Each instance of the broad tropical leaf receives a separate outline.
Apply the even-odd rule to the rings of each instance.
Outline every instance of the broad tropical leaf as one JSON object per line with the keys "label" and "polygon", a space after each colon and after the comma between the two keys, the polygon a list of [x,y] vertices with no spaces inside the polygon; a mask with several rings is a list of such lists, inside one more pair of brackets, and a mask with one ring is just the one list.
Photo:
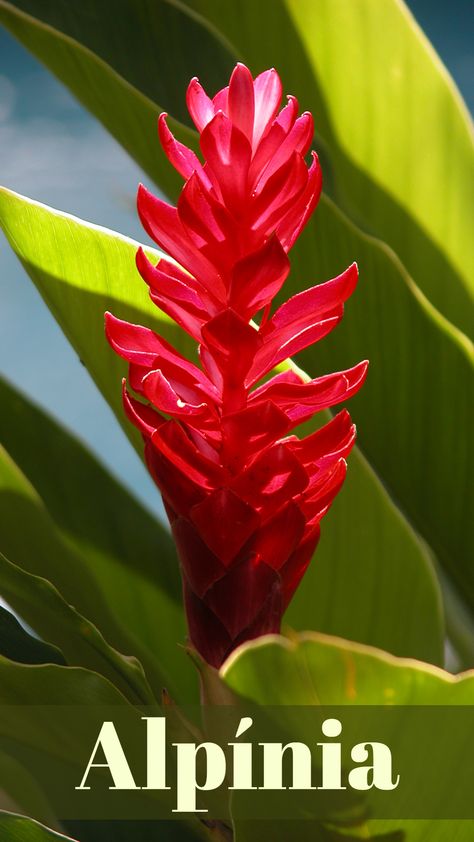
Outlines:
{"label": "broad tropical leaf", "polygon": [[[304,633],[290,640],[277,636],[269,636],[242,646],[229,658],[220,671],[221,678],[232,691],[260,705],[354,705],[358,706],[377,705],[474,705],[474,671],[455,677],[443,671],[418,662],[394,658],[381,651],[324,635]],[[463,842],[469,842],[472,836],[474,822],[437,820],[383,821],[370,821],[358,838],[385,839],[384,834],[393,833],[402,842],[445,842],[447,838]],[[236,842],[254,842],[248,822],[240,822],[236,828]],[[452,755],[447,762],[449,768],[460,768],[459,743],[459,738],[450,743]],[[265,822],[267,835],[280,841],[279,828],[270,822]],[[326,839],[322,833],[321,842]]]}
{"label": "broad tropical leaf", "polygon": [[2,810],[0,810],[0,832],[2,828],[2,821],[4,817],[4,811],[10,811],[16,813],[24,813],[33,819],[44,823],[53,828],[57,828],[58,824],[53,814],[39,783],[27,768],[3,749],[0,753],[0,789],[2,793]]}
{"label": "broad tropical leaf", "polygon": [[[0,720],[0,738],[6,738],[12,749],[36,750],[44,755],[75,766],[84,755],[84,737],[91,734],[91,723],[95,726],[98,708],[120,707],[127,706],[130,712],[140,716],[140,711],[132,708],[121,693],[111,682],[94,672],[83,668],[52,665],[40,665],[32,666],[14,663],[0,656],[0,706],[4,706]],[[125,822],[118,825],[114,822],[73,822],[78,842],[89,842],[97,838],[113,842],[132,839],[142,842],[148,842],[151,833],[158,833],[163,828],[171,842],[185,842],[202,837],[197,820],[185,821],[155,822]],[[81,707],[81,716],[72,728],[69,719],[65,720],[64,709],[68,706]],[[45,793],[57,815],[61,812],[61,804],[55,805],[56,791],[53,780],[50,792],[47,787],[49,780],[44,780]],[[56,720],[48,714],[48,707],[58,705],[59,699],[62,712]],[[25,836],[18,836],[20,842],[36,841],[36,837],[26,835],[30,825],[19,827]],[[4,814],[0,813],[0,830],[11,827]],[[31,706],[38,705],[38,717],[31,717]],[[84,770],[78,765],[78,776]],[[44,841],[38,836],[38,842]]]}
{"label": "broad tropical leaf", "polygon": [[46,580],[23,571],[11,563],[0,552],[0,577],[2,593],[13,607],[48,641],[57,643],[61,648],[61,652],[45,643],[31,638],[11,616],[7,625],[6,618],[0,614],[1,654],[10,660],[24,664],[47,663],[84,667],[95,671],[107,678],[134,704],[154,704],[157,700],[151,691],[140,664],[134,657],[122,655],[107,644],[100,632],[71,606],[66,603],[55,588]]}
{"label": "broad tropical leaf", "polygon": [[358,424],[358,443],[396,502],[445,567],[472,607],[474,603],[474,571],[472,565],[472,531],[469,527],[473,488],[470,478],[474,453],[467,432],[472,427],[474,399],[473,347],[435,310],[406,274],[399,262],[388,249],[347,222],[341,228],[341,214],[327,198],[316,215],[316,223],[306,234],[303,245],[294,256],[294,275],[298,277],[297,290],[307,284],[308,265],[317,278],[332,277],[354,257],[363,268],[359,288],[351,303],[351,313],[337,331],[319,346],[317,356],[303,351],[298,362],[309,372],[343,366],[364,354],[372,361],[364,393],[351,400],[351,411]]}
{"label": "broad tropical leaf", "polygon": [[[58,589],[63,597],[98,627],[112,646],[125,654],[139,657],[158,697],[164,684],[174,697],[190,702],[194,697],[194,680],[178,642],[185,642],[185,628],[174,549],[167,531],[142,508],[75,438],[6,383],[0,380],[0,393],[3,410],[0,422],[0,437],[10,454],[0,450],[0,491],[1,551],[22,570],[50,580]],[[5,581],[0,581],[0,592],[8,599]]]}
{"label": "broad tropical leaf", "polygon": [[[344,487],[325,520],[317,552],[305,575],[302,585],[297,591],[285,617],[287,625],[302,631],[312,629],[373,645],[398,655],[415,657],[434,663],[442,664],[440,626],[442,611],[429,551],[394,504],[389,495],[360,450],[356,449],[350,457],[349,468]],[[387,609],[389,602],[391,606],[410,605],[410,628],[400,621],[399,610]]]}
{"label": "broad tropical leaf", "polygon": [[[474,671],[457,676],[422,663],[396,658],[376,649],[325,635],[303,632],[290,640],[280,636],[268,636],[241,646],[223,665],[220,674],[226,684],[234,691],[257,704],[268,705],[450,705],[469,705],[474,703]],[[278,682],[271,679],[278,675]]]}

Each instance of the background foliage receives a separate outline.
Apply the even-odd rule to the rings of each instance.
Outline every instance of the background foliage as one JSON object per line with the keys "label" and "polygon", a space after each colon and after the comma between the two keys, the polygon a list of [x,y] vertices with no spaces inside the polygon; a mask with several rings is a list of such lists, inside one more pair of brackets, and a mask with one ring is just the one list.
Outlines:
{"label": "background foliage", "polygon": [[[174,199],[180,184],[160,151],[155,126],[159,111],[168,110],[177,137],[196,148],[197,139],[184,109],[184,92],[190,77],[197,74],[210,92],[223,86],[236,60],[244,60],[255,73],[274,64],[286,87],[316,116],[314,145],[322,159],[326,194],[294,253],[285,296],[339,272],[354,259],[360,264],[361,282],[344,321],[332,337],[296,360],[312,375],[348,366],[364,356],[372,360],[368,383],[350,405],[360,433],[344,490],[326,520],[318,553],[285,619],[290,630],[315,632],[290,648],[277,641],[244,646],[220,680],[260,703],[318,703],[311,686],[296,681],[302,648],[334,703],[350,703],[340,673],[342,663],[356,671],[364,703],[381,704],[387,684],[400,686],[399,704],[407,702],[406,687],[415,682],[419,704],[438,704],[441,683],[425,664],[443,665],[447,634],[458,667],[474,667],[472,496],[473,325],[472,138],[467,112],[449,76],[404,5],[398,0],[184,0],[86,0],[76,3],[0,0],[0,22],[63,82],[144,169],[148,181]],[[3,613],[0,635],[0,703],[35,699],[80,698],[86,688],[98,705],[116,691],[133,703],[158,700],[164,684],[178,702],[196,699],[197,684],[192,665],[177,644],[184,642],[185,630],[174,549],[166,528],[132,497],[78,441],[7,382],[2,382],[0,428],[0,595],[43,640],[40,645]],[[103,334],[103,310],[155,328],[188,353],[182,334],[150,304],[134,267],[135,242],[5,189],[0,189],[0,220],[9,243],[139,453],[141,444],[123,417],[120,401],[121,362],[106,345]],[[14,839],[46,842],[56,837],[36,824],[5,815],[0,821]],[[442,827],[405,826],[406,839],[441,838]],[[474,703],[471,679],[453,689],[448,703]],[[73,832],[83,842],[96,839],[97,828],[85,826]],[[391,656],[418,658],[424,665],[405,667]],[[289,676],[277,687],[261,679],[267,674]],[[101,827],[101,838],[120,839],[118,828]],[[451,828],[462,841],[473,828]],[[194,838],[194,829],[182,827],[180,839]],[[348,640],[378,648],[372,655]],[[35,818],[50,822],[43,803]],[[247,840],[246,831],[235,827],[235,840]]]}

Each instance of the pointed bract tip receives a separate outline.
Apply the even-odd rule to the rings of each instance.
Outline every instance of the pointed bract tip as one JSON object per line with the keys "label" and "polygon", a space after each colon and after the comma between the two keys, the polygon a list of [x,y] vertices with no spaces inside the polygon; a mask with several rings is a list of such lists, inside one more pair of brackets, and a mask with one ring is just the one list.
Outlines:
{"label": "pointed bract tip", "polygon": [[104,317],[105,331],[107,335],[109,329],[113,323],[117,321],[116,317],[109,311],[104,312]]}
{"label": "pointed bract tip", "polygon": [[343,408],[343,409],[339,411],[333,420],[338,419],[341,424],[347,423],[351,421],[350,413],[347,409]]}
{"label": "pointed bract tip", "polygon": [[359,367],[361,371],[361,380],[365,380],[367,373],[369,365],[369,360],[367,359],[362,361],[359,363]]}
{"label": "pointed bract tip", "polygon": [[138,186],[136,200],[137,209],[141,220],[143,224],[142,211],[146,209],[142,206],[144,206],[148,203],[154,198],[153,194],[148,190],[141,181]]}
{"label": "pointed bract tip", "polygon": [[117,325],[121,323],[121,320],[116,318],[110,311],[106,311],[104,315],[104,328],[105,336],[110,346],[115,350],[117,350],[117,344],[115,340],[113,335],[114,329]]}
{"label": "pointed bract tip", "polygon": [[249,68],[245,64],[241,63],[237,63],[236,67],[235,67],[233,72],[229,84],[229,88],[233,78],[240,76],[242,77],[246,77],[252,85],[254,80],[251,72]]}
{"label": "pointed bract tip", "polygon": [[144,265],[148,260],[148,259],[145,254],[144,250],[142,246],[139,246],[136,252],[135,257],[135,261],[136,265],[140,272],[140,267]]}
{"label": "pointed bract tip", "polygon": [[164,111],[159,114],[157,122],[158,132],[161,140],[163,134],[167,139],[171,134],[165,118],[169,117],[167,112]]}

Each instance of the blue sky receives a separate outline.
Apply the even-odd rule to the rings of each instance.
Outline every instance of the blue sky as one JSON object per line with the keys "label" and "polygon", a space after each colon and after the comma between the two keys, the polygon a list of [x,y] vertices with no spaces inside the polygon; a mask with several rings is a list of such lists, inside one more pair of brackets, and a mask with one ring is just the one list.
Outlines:
{"label": "blue sky", "polygon": [[[102,128],[47,71],[4,31],[0,31],[0,183],[53,206],[142,240],[143,234],[134,210],[136,187],[142,176],[140,169]],[[0,371],[78,434],[123,481],[153,510],[160,509],[158,494],[107,406],[67,342],[20,265],[0,234]],[[472,110],[474,103],[474,63],[471,3],[464,0],[414,0],[409,4],[451,72]]]}

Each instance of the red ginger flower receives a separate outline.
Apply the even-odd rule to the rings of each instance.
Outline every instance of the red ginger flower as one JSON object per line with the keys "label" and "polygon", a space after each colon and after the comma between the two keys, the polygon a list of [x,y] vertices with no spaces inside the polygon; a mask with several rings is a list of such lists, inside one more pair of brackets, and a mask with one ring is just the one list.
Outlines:
{"label": "red ginger flower", "polygon": [[[309,112],[297,117],[298,103],[293,96],[279,112],[282,93],[280,77],[272,69],[252,79],[249,69],[238,63],[227,86],[211,100],[195,78],[186,92],[189,112],[200,134],[200,146],[205,163],[172,136],[163,113],[159,120],[159,136],[167,156],[185,180],[176,209],[139,186],[138,213],[147,232],[176,262],[162,258],[155,267],[140,248],[136,265],[150,289],[151,300],[198,342],[200,365],[193,364],[153,331],[106,315],[106,333],[112,348],[129,362],[129,384],[147,403],[134,399],[124,386],[124,406],[129,419],[143,434],[148,467],[162,494],[179,554],[190,638],[207,662],[218,667],[237,644],[265,633],[278,632],[283,614],[313,555],[320,533],[320,522],[341,486],[346,472],[345,458],[354,444],[355,428],[345,410],[318,431],[301,440],[290,431],[318,411],[350,398],[364,382],[367,363],[306,382],[292,370],[277,374],[257,385],[276,365],[327,335],[343,317],[343,305],[358,281],[355,263],[334,279],[297,294],[271,314],[271,303],[290,271],[287,254],[311,215],[321,191],[321,173],[315,152],[309,170],[304,161],[313,137],[313,121]],[[250,319],[261,311],[259,327]]]}

